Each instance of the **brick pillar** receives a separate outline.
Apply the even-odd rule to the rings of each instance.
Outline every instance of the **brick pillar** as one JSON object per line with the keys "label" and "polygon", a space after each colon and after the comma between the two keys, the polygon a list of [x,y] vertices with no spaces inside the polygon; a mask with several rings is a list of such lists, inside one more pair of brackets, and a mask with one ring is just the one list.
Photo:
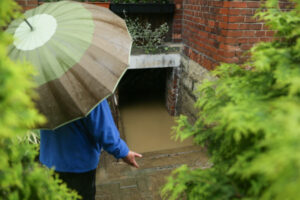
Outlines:
{"label": "brick pillar", "polygon": [[255,12],[260,6],[260,1],[224,1],[222,6],[219,10],[220,15],[218,25],[221,31],[220,34],[220,39],[218,42],[218,54],[215,58],[216,62],[236,63],[240,63],[244,62],[247,57],[243,56],[245,52],[251,48],[255,43],[262,41],[272,41],[274,32],[269,30],[268,29],[263,22],[254,17]]}
{"label": "brick pillar", "polygon": [[181,42],[182,40],[182,26],[183,8],[182,6],[183,0],[174,0],[175,8],[175,12],[173,17],[172,34],[172,41],[175,42]]}
{"label": "brick pillar", "polygon": [[[231,1],[211,0],[183,0],[182,9],[183,7],[182,30],[182,38],[184,46],[184,54],[191,59],[207,69],[211,69],[223,62],[228,63],[243,63],[247,57],[242,55],[256,43],[263,41],[272,41],[274,32],[269,30],[262,21],[260,21],[253,17],[260,5],[260,1],[256,0],[235,0]],[[283,9],[289,8],[292,4],[286,0],[280,0],[280,7]]]}
{"label": "brick pillar", "polygon": [[24,11],[34,8],[38,6],[38,0],[16,0],[17,3],[22,7]]}
{"label": "brick pillar", "polygon": [[166,88],[166,106],[168,111],[171,116],[175,116],[178,114],[177,109],[178,96],[179,92],[180,72],[180,68],[172,68],[170,72],[169,71],[167,75]]}

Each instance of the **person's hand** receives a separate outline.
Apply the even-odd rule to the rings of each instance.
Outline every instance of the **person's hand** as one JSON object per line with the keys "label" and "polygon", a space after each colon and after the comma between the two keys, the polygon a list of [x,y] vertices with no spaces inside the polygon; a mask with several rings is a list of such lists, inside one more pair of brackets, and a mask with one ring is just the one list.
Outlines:
{"label": "person's hand", "polygon": [[128,164],[137,168],[139,168],[139,166],[136,161],[135,158],[136,157],[137,157],[141,158],[142,156],[142,155],[132,151],[129,151],[128,155],[126,157],[122,158],[124,162]]}

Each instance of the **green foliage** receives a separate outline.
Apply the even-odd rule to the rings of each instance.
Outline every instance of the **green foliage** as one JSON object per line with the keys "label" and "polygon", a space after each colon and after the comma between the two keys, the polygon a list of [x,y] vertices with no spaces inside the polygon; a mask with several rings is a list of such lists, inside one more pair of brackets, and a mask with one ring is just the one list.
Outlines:
{"label": "green foliage", "polygon": [[28,130],[36,124],[46,121],[36,110],[31,98],[37,96],[34,92],[35,85],[31,79],[34,74],[33,69],[29,64],[23,63],[13,63],[7,56],[7,46],[12,42],[12,38],[3,31],[12,18],[19,16],[17,4],[11,0],[0,1],[0,2],[0,94],[0,183],[0,199],[24,200],[47,199],[74,199],[78,196],[69,190],[64,183],[62,185],[60,180],[53,177],[53,171],[44,168],[34,161],[37,155],[36,147],[26,142],[20,142],[19,138],[24,137]]}
{"label": "green foliage", "polygon": [[233,64],[223,64],[211,73],[219,79],[212,81],[207,81],[199,87],[199,97],[195,105],[199,110],[199,117],[193,125],[189,123],[187,117],[181,116],[178,120],[177,133],[176,137],[183,139],[193,135],[196,142],[203,146],[206,146],[214,166],[209,169],[190,169],[184,166],[174,171],[162,191],[164,198],[169,200],[186,198],[191,199],[215,200],[241,199],[248,200],[252,199],[271,200],[297,200],[300,196],[300,90],[300,13],[299,0],[295,1],[297,6],[289,12],[279,10],[277,0],[267,0],[265,6],[267,8],[257,14],[272,29],[276,31],[276,39],[270,43],[260,43],[251,49],[251,58],[248,63],[241,66]]}
{"label": "green foliage", "polygon": [[31,130],[27,132],[24,137],[19,137],[20,142],[24,142],[29,144],[38,145],[40,144],[40,135],[38,130]]}
{"label": "green foliage", "polygon": [[156,51],[164,41],[166,35],[169,29],[167,23],[163,23],[158,27],[153,30],[150,23],[148,22],[144,22],[144,23],[139,20],[139,18],[132,19],[128,17],[125,14],[125,20],[129,31],[133,40],[133,47],[138,48],[143,50],[147,53],[152,53]]}

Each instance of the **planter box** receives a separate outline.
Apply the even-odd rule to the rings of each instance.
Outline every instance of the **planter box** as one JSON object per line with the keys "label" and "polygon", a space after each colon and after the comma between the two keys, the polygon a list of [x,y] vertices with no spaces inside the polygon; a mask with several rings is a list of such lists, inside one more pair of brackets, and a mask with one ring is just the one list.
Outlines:
{"label": "planter box", "polygon": [[133,47],[131,52],[129,68],[127,69],[138,69],[157,68],[178,67],[180,67],[181,60],[181,56],[180,54],[182,47],[183,49],[182,44],[166,44],[163,46],[158,47],[163,51],[147,53],[136,47]]}
{"label": "planter box", "polygon": [[[110,2],[81,2],[79,3],[84,3],[91,4],[97,6],[108,8],[110,7]],[[38,3],[40,5],[42,5],[44,3],[48,3],[50,2],[45,2],[40,0]]]}
{"label": "planter box", "polygon": [[84,2],[86,3],[98,6],[108,8],[110,7],[110,2]]}
{"label": "planter box", "polygon": [[131,3],[127,4],[115,4],[111,3],[110,6],[110,10],[117,14],[122,14],[124,10],[126,13],[133,14],[145,13],[152,14],[159,13],[164,14],[170,14],[174,13],[174,4],[166,4],[148,3],[143,3],[135,4]]}
{"label": "planter box", "polygon": [[142,69],[159,68],[178,67],[180,67],[180,63],[181,57],[179,53],[174,53],[170,54],[151,54],[135,55],[131,55],[130,58],[130,63],[128,69]]}

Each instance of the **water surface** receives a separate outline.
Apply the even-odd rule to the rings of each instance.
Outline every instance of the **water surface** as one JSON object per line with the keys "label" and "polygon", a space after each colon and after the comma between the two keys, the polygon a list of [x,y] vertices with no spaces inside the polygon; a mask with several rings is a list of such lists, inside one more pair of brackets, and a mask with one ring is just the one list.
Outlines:
{"label": "water surface", "polygon": [[169,115],[166,109],[163,101],[150,99],[152,100],[149,100],[125,104],[120,107],[121,119],[123,129],[128,146],[133,150],[140,153],[147,152],[170,149],[192,145],[192,139],[188,139],[183,142],[175,142],[171,137],[171,128],[176,124],[173,117]]}

